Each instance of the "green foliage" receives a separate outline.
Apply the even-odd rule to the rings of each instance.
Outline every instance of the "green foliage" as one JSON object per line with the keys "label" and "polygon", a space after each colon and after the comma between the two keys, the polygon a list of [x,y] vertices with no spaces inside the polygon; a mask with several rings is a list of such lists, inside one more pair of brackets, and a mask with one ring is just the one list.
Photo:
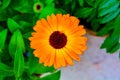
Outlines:
{"label": "green foliage", "polygon": [[0,75],[0,79],[3,80],[4,78],[4,77],[8,76],[12,76],[13,75],[13,71],[11,67],[8,66],[1,62],[0,63],[0,73],[3,73],[1,74]]}
{"label": "green foliage", "polygon": [[17,80],[18,79],[19,80],[22,74],[23,74],[24,68],[24,59],[22,50],[18,47],[17,48],[15,53],[14,64],[14,74]]}
{"label": "green foliage", "polygon": [[80,6],[84,6],[84,0],[78,0],[79,2],[79,4]]}
{"label": "green foliage", "polygon": [[30,57],[28,61],[28,65],[30,69],[30,71],[29,69],[30,74],[34,74],[34,73],[38,74],[47,73],[45,72],[50,72],[54,71],[54,68],[52,67],[44,67],[43,64],[39,64],[39,62],[37,58],[36,59],[32,53],[32,51],[30,51]]}
{"label": "green foliage", "polygon": [[[46,67],[42,64],[39,64],[39,60],[33,55],[33,52],[31,48],[30,49],[30,44],[28,39],[31,35],[31,32],[33,32],[33,27],[36,23],[36,21],[42,18],[45,18],[53,13],[55,14],[60,13],[65,14],[69,13],[71,15],[78,17],[83,25],[86,25],[87,28],[92,29],[92,30],[97,32],[97,36],[101,36],[108,35],[102,45],[101,48],[106,48],[107,53],[113,53],[119,49],[120,49],[120,6],[120,1],[118,0],[67,0],[18,0],[0,0],[0,80],[59,80],[60,78],[60,71],[56,72],[57,71],[53,67]],[[36,76],[36,74],[37,74],[41,75],[46,73],[50,73],[50,74],[44,77]],[[40,9],[36,12],[37,7],[36,3],[40,3]]]}
{"label": "green foliage", "polygon": [[21,27],[20,26],[20,25],[13,20],[14,19],[8,18],[7,23],[9,29],[12,33]]}
{"label": "green foliage", "polygon": [[76,13],[74,14],[78,17],[85,18],[89,16],[91,14],[92,10],[92,8],[88,7],[84,8],[82,8],[78,9]]}
{"label": "green foliage", "polygon": [[[51,15],[53,13],[59,13],[63,12],[60,10],[56,11],[57,9],[56,7],[55,9],[55,4],[54,0],[45,0],[47,1],[41,0],[30,0],[32,1],[26,0],[0,0],[0,80],[35,80],[44,79],[55,80],[59,80],[60,76],[60,72],[56,72],[56,71],[53,66],[49,67],[46,67],[42,64],[40,64],[38,58],[35,57],[31,48],[30,49],[30,44],[28,39],[31,35],[31,32],[33,32],[33,27],[36,23],[37,20],[41,18],[46,18],[47,15]],[[40,8],[41,11],[39,13],[34,10],[34,6],[36,8],[35,4],[37,3],[42,3],[39,5],[43,5]],[[49,76],[43,77],[45,78],[39,78],[41,77],[36,75],[46,74],[44,73],[50,73]],[[53,78],[56,77],[55,79]]]}
{"label": "green foliage", "polygon": [[9,51],[12,57],[14,57],[17,50],[18,49],[20,49],[23,54],[25,51],[25,47],[22,35],[20,31],[18,30],[16,30],[12,36],[10,42],[9,47]]}
{"label": "green foliage", "polygon": [[0,39],[1,37],[0,42],[0,49],[3,49],[5,44],[6,36],[7,38],[7,29],[3,30],[0,32]]}
{"label": "green foliage", "polygon": [[41,19],[42,18],[46,18],[47,15],[50,15],[54,12],[55,8],[55,7],[54,3],[49,3],[42,11],[39,17]]}
{"label": "green foliage", "polygon": [[0,3],[3,3],[1,5],[3,6],[0,7],[0,11],[1,11],[9,6],[9,5],[11,1],[12,0],[2,0],[4,1]]}

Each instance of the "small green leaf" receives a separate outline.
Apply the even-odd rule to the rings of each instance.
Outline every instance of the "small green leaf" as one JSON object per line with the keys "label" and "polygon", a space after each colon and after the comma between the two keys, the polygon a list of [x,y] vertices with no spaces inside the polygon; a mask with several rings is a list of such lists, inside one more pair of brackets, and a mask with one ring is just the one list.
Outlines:
{"label": "small green leaf", "polygon": [[31,37],[31,35],[32,31],[30,32],[28,32],[23,35],[24,38],[29,39],[27,38]]}
{"label": "small green leaf", "polygon": [[7,29],[5,29],[1,31],[0,34],[0,49],[3,49],[5,44],[5,42],[7,35]]}
{"label": "small green leaf", "polygon": [[45,3],[48,4],[53,2],[55,0],[45,0]]}
{"label": "small green leaf", "polygon": [[75,16],[76,16],[80,18],[84,18],[88,17],[91,13],[93,9],[88,7],[86,8],[82,8],[78,9],[76,13],[75,12]]}
{"label": "small green leaf", "polygon": [[10,67],[5,64],[1,62],[0,63],[0,77],[3,76],[1,77],[12,76],[13,75],[13,71]]}
{"label": "small green leaf", "polygon": [[10,18],[8,18],[7,23],[9,29],[13,34],[14,32],[15,31],[20,28],[20,25],[12,19]]}
{"label": "small green leaf", "polygon": [[72,11],[74,11],[77,3],[78,2],[74,1],[73,2],[71,6]]}
{"label": "small green leaf", "polygon": [[102,0],[99,6],[99,10],[100,9],[107,7],[117,1],[115,0],[104,0],[103,2]]}
{"label": "small green leaf", "polygon": [[92,0],[85,0],[85,1],[88,5],[93,6],[93,4],[94,4]]}
{"label": "small green leaf", "polygon": [[78,0],[79,2],[79,4],[80,6],[84,6],[84,0]]}
{"label": "small green leaf", "polygon": [[114,19],[120,12],[120,8],[118,9],[117,10],[112,12],[113,13],[110,13],[104,17],[105,18],[100,19],[100,23],[103,24],[108,22]]}
{"label": "small green leaf", "polygon": [[102,29],[98,31],[97,36],[103,36],[109,33],[114,27],[113,23],[114,25],[114,22],[110,22],[106,24]]}
{"label": "small green leaf", "polygon": [[5,10],[0,11],[0,21],[5,21],[7,19],[8,15],[6,10],[4,9]]}
{"label": "small green leaf", "polygon": [[72,0],[64,0],[64,4],[68,4],[72,2]]}
{"label": "small green leaf", "polygon": [[60,8],[56,8],[55,10],[55,14],[62,13],[62,14],[66,14],[68,13],[64,10]]}
{"label": "small green leaf", "polygon": [[[1,62],[0,63],[0,71],[3,71],[1,70],[6,71],[10,69],[10,67]],[[1,73],[0,72],[0,74],[1,74]]]}
{"label": "small green leaf", "polygon": [[43,64],[37,63],[39,64],[35,67],[34,72],[34,73],[41,74],[48,72],[53,72],[55,69],[54,70],[53,66],[49,67],[45,67]]}
{"label": "small green leaf", "polygon": [[55,8],[55,4],[53,3],[48,4],[45,8],[44,7],[41,13],[39,18],[41,19],[42,18],[46,18],[46,16],[51,15],[53,12],[54,14]]}
{"label": "small green leaf", "polygon": [[11,1],[12,0],[3,0],[2,5],[0,8],[0,11],[6,8],[7,8]]}
{"label": "small green leaf", "polygon": [[33,13],[33,2],[34,4],[33,0],[29,1],[30,0],[16,0],[12,2],[12,5],[13,9],[21,13]]}
{"label": "small green leaf", "polygon": [[113,3],[110,5],[103,9],[99,9],[98,17],[104,16],[105,15],[114,11],[117,11],[115,10],[119,7],[119,3],[118,2],[114,2],[116,3]]}
{"label": "small green leaf", "polygon": [[29,65],[29,70],[30,74],[37,73],[38,74],[42,74],[47,72],[51,72],[55,70],[53,67],[46,67],[42,64],[40,64],[38,58],[34,57],[33,53],[31,52],[33,51],[30,51],[30,55],[28,63]]}
{"label": "small green leaf", "polygon": [[14,64],[14,74],[16,78],[20,78],[23,73],[24,69],[24,61],[23,52],[18,46],[17,49],[15,53]]}
{"label": "small green leaf", "polygon": [[110,49],[110,53],[114,53],[115,52],[120,48],[120,44],[115,45],[112,49],[111,51]]}
{"label": "small green leaf", "polygon": [[41,78],[38,80],[60,80],[61,71],[56,71],[58,72],[55,72],[51,74]]}
{"label": "small green leaf", "polygon": [[18,30],[16,30],[12,36],[9,44],[9,52],[12,57],[14,57],[15,53],[18,47],[22,52],[25,52],[25,46],[21,32]]}
{"label": "small green leaf", "polygon": [[33,24],[25,21],[19,21],[20,26],[21,24],[21,29],[22,33],[24,33],[29,32],[33,30]]}
{"label": "small green leaf", "polygon": [[111,45],[110,41],[110,37],[107,37],[102,44],[100,48],[102,49],[107,47],[107,45],[108,47],[110,43]]}
{"label": "small green leaf", "polygon": [[89,15],[89,16],[86,21],[89,22],[93,21],[95,19],[96,19],[97,12],[96,14],[97,10],[98,9],[94,8],[93,9]]}

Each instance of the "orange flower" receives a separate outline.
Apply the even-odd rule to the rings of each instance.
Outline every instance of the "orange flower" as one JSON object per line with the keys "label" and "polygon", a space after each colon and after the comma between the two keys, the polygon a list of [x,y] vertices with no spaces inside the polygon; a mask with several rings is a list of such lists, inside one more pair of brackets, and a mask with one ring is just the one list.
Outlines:
{"label": "orange flower", "polygon": [[50,66],[54,65],[55,68],[58,68],[63,66],[67,66],[68,64],[73,65],[73,59],[77,61],[81,60],[80,59],[79,55],[77,54],[81,54],[80,55],[85,51],[87,46],[86,45],[87,38],[83,36],[86,32],[84,28],[83,29],[83,25],[79,25],[79,20],[75,17],[68,14],[67,15],[57,14],[56,17],[53,13],[52,16],[47,16],[47,20],[44,19],[38,20],[36,24],[33,28],[36,31],[32,33],[32,37],[30,37],[31,44],[30,42],[31,48],[35,49],[34,54],[35,56],[39,58],[39,62],[42,63],[44,63],[44,66]]}

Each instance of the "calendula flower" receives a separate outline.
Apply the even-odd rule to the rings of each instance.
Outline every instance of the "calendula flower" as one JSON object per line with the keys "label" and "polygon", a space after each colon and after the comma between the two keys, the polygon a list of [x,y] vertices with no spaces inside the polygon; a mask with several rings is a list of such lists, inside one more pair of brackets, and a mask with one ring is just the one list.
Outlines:
{"label": "calendula flower", "polygon": [[44,63],[44,66],[50,66],[54,65],[55,68],[59,68],[60,67],[69,65],[73,65],[73,60],[79,61],[80,59],[79,54],[81,55],[86,49],[86,44],[87,38],[83,36],[86,32],[84,28],[83,29],[83,25],[79,25],[79,20],[75,17],[68,14],[67,15],[57,14],[56,17],[53,13],[52,16],[47,16],[47,20],[44,19],[38,20],[36,24],[33,28],[36,31],[32,33],[32,37],[30,37],[30,41],[31,48],[35,49],[34,54],[35,56],[39,58],[39,62],[42,63]]}
{"label": "calendula flower", "polygon": [[34,4],[33,7],[34,12],[39,13],[40,13],[43,7],[43,4],[40,2],[38,2]]}

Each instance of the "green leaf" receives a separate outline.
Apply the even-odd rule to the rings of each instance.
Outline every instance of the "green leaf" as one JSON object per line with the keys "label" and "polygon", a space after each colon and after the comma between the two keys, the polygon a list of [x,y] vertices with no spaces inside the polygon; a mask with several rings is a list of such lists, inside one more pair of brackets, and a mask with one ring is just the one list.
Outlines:
{"label": "green leaf", "polygon": [[103,24],[108,22],[114,19],[120,12],[120,8],[118,9],[117,10],[110,13],[104,17],[105,18],[100,19],[100,23]]}
{"label": "green leaf", "polygon": [[72,0],[64,0],[64,4],[68,4],[72,2]]}
{"label": "green leaf", "polygon": [[1,62],[0,63],[0,77],[12,76],[13,74],[13,70],[8,66]]}
{"label": "green leaf", "polygon": [[115,52],[119,49],[120,49],[120,44],[115,45],[112,49],[111,51],[110,49],[110,53],[114,53]]}
{"label": "green leaf", "polygon": [[93,9],[88,7],[86,8],[82,8],[78,9],[76,13],[75,12],[75,16],[76,16],[80,18],[84,18],[88,17],[91,13]]}
{"label": "green leaf", "polygon": [[17,49],[15,53],[14,64],[14,74],[17,79],[19,79],[23,73],[24,69],[24,61],[23,52],[18,46]]}
{"label": "green leaf", "polygon": [[0,34],[0,49],[3,49],[4,47],[7,35],[7,29],[5,29],[1,31]]}
{"label": "green leaf", "polygon": [[94,4],[92,0],[85,0],[85,1],[88,5],[93,6],[93,4]]}
{"label": "green leaf", "polygon": [[0,21],[5,21],[7,19],[8,15],[6,10],[4,9],[5,10],[0,11]]}
{"label": "green leaf", "polygon": [[106,24],[102,29],[98,31],[97,36],[103,36],[109,33],[114,27],[114,22],[110,22]]}
{"label": "green leaf", "polygon": [[93,7],[98,9],[99,5],[103,2],[100,0],[95,0],[95,2],[93,1],[91,2],[94,2],[93,6],[95,6]]}
{"label": "green leaf", "polygon": [[53,3],[48,4],[45,8],[44,7],[41,13],[39,18],[41,19],[42,18],[46,18],[46,16],[51,15],[53,12],[54,14],[55,8],[55,4]]}
{"label": "green leaf", "polygon": [[99,9],[98,17],[104,16],[105,15],[114,11],[117,11],[115,10],[119,7],[119,3],[117,2],[115,2],[110,5],[102,9]]}
{"label": "green leaf", "polygon": [[32,25],[33,21],[33,18],[34,14],[25,14],[23,15],[16,15],[13,17],[11,18],[13,19],[17,22],[22,21],[26,21],[31,23]]}
{"label": "green leaf", "polygon": [[8,18],[7,23],[9,29],[13,34],[15,30],[16,31],[18,29],[20,29],[20,25],[12,19],[10,18]]}
{"label": "green leaf", "polygon": [[25,52],[25,46],[21,32],[18,30],[16,30],[12,36],[9,44],[9,52],[12,57],[14,57],[15,53],[18,47],[22,52],[22,53]]}
{"label": "green leaf", "polygon": [[31,37],[31,35],[32,31],[30,32],[28,32],[23,35],[24,38],[29,39],[27,38]]}
{"label": "green leaf", "polygon": [[45,0],[45,3],[48,4],[53,2],[55,0]]}
{"label": "green leaf", "polygon": [[29,70],[30,74],[31,74],[35,73],[40,74],[48,72],[53,72],[55,69],[52,67],[45,67],[42,63],[41,65],[36,57],[34,57],[34,56],[32,52],[33,51],[30,51],[30,55],[28,63],[29,65]]}
{"label": "green leaf", "polygon": [[38,80],[60,80],[61,71],[56,71],[58,72],[55,72],[51,74],[41,78]]}
{"label": "green leaf", "polygon": [[110,37],[107,37],[102,44],[100,48],[102,49],[110,45],[108,44],[112,44],[110,42]]}
{"label": "green leaf", "polygon": [[21,29],[22,33],[24,33],[29,32],[33,30],[33,24],[29,22],[25,21],[19,21],[20,26],[21,24]]}
{"label": "green leaf", "polygon": [[66,14],[68,13],[64,10],[60,8],[56,8],[55,10],[55,14],[62,13],[62,14]]}
{"label": "green leaf", "polygon": [[96,14],[97,10],[98,9],[94,8],[93,9],[89,15],[88,19],[87,17],[87,22],[93,21],[95,19],[96,19],[97,12]]}
{"label": "green leaf", "polygon": [[53,66],[49,67],[46,67],[42,64],[37,63],[39,64],[35,67],[34,72],[34,73],[41,74],[48,72],[53,72],[55,69],[54,70]]}
{"label": "green leaf", "polygon": [[91,23],[91,25],[94,31],[98,31],[97,30],[100,26],[100,25],[97,19],[94,19]]}
{"label": "green leaf", "polygon": [[7,8],[11,1],[12,0],[3,0],[2,5],[0,8],[0,11],[6,8]]}
{"label": "green leaf", "polygon": [[33,0],[29,1],[30,0],[13,0],[15,1],[11,1],[13,2],[11,3],[14,10],[15,10],[21,13],[33,13],[33,4],[34,4]]}
{"label": "green leaf", "polygon": [[72,12],[75,11],[76,5],[77,2],[75,1],[73,1],[71,6]]}
{"label": "green leaf", "polygon": [[[0,71],[3,71],[1,70],[6,71],[10,69],[10,67],[1,62],[0,63]],[[0,75],[2,75],[1,72]]]}
{"label": "green leaf", "polygon": [[84,6],[84,0],[78,0],[79,2],[79,4],[80,6]]}
{"label": "green leaf", "polygon": [[99,6],[99,10],[100,9],[107,7],[117,1],[115,0],[104,0],[103,2],[102,0]]}

